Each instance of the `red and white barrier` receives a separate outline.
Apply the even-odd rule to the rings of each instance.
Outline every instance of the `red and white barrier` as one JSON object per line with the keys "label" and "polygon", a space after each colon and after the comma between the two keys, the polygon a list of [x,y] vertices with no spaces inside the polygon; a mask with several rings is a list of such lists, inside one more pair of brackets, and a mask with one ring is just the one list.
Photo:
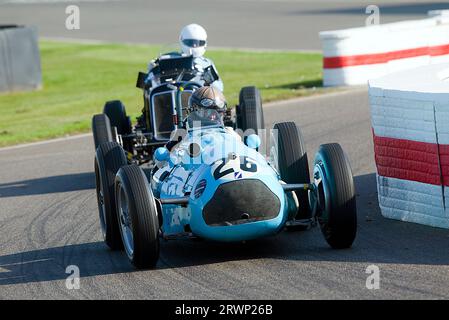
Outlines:
{"label": "red and white barrier", "polygon": [[369,81],[369,90],[377,179],[379,203],[382,214],[386,217],[444,228],[449,228],[449,63],[422,67],[393,74],[377,79]]}
{"label": "red and white barrier", "polygon": [[441,13],[434,13],[431,18],[378,25],[341,30],[320,32],[320,37],[323,49],[323,86],[333,86],[366,84],[369,79],[374,79],[398,71],[436,63],[449,62],[449,16]]}

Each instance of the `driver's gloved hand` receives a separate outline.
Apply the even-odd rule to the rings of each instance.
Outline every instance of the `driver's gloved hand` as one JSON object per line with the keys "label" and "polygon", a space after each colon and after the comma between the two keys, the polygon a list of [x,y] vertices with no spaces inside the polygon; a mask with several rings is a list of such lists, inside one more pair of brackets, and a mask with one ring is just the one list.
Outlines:
{"label": "driver's gloved hand", "polygon": [[166,147],[170,152],[173,148],[175,146],[179,143],[181,142],[183,137],[181,136],[176,137],[178,138],[174,137],[177,139],[171,140],[168,142],[167,141]]}

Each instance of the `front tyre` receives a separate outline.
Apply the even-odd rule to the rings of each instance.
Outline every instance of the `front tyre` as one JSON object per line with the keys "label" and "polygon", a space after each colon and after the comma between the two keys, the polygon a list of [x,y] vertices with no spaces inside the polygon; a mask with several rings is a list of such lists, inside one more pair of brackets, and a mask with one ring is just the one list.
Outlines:
{"label": "front tyre", "polygon": [[159,255],[159,239],[158,235],[159,229],[158,213],[155,200],[147,179],[141,168],[136,165],[128,165],[121,168],[116,175],[115,186],[117,213],[120,226],[120,231],[126,254],[133,265],[138,269],[152,268],[156,265]]}
{"label": "front tyre", "polygon": [[253,86],[248,86],[241,89],[239,97],[239,104],[236,109],[236,120],[237,128],[241,129],[244,133],[247,130],[253,130],[255,134],[259,134],[259,130],[264,129],[265,127],[264,122],[264,118],[262,106],[262,101],[259,90]]}
{"label": "front tyre", "polygon": [[317,214],[318,221],[322,232],[326,240],[331,247],[335,249],[350,248],[355,238],[357,227],[356,196],[352,172],[348,161],[340,145],[335,143],[321,145],[315,158],[314,167],[314,182],[317,187],[317,191],[319,207]]}
{"label": "front tyre", "polygon": [[120,167],[127,164],[126,157],[123,150],[119,144],[115,142],[107,142],[99,145],[97,149],[94,165],[95,169],[96,183],[96,190],[99,212],[100,225],[104,241],[112,250],[118,250],[122,248],[122,245],[117,217],[115,202],[114,184],[115,180],[115,176]]}
{"label": "front tyre", "polygon": [[98,114],[93,116],[92,121],[92,130],[95,148],[96,150],[101,143],[112,142],[113,138],[111,126],[109,118],[104,114]]}
{"label": "front tyre", "polygon": [[[274,130],[271,139],[271,154],[274,159],[276,167],[283,181],[289,184],[306,184],[310,183],[310,179],[308,159],[302,134],[298,126],[293,122],[283,122],[274,124]],[[310,218],[310,209],[307,189],[295,191],[299,204],[298,212],[295,219],[305,219]]]}
{"label": "front tyre", "polygon": [[127,115],[125,106],[120,100],[106,101],[103,111],[104,114],[106,114],[110,121],[112,127],[116,127],[118,135],[125,135],[131,133],[131,123],[130,119]]}

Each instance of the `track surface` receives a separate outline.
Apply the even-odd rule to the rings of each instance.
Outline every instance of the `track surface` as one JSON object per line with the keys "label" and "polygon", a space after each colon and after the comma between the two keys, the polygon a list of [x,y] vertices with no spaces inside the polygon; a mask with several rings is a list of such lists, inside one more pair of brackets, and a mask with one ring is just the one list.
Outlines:
{"label": "track surface", "polygon": [[[172,0],[168,1],[142,0],[103,0],[99,1],[89,0],[70,1],[64,0],[0,0],[0,24],[17,24],[38,25],[40,36],[107,40],[121,42],[166,43],[176,43],[181,26],[195,21],[205,26],[209,35],[209,46],[224,47],[287,49],[320,49],[318,31],[363,26],[367,17],[365,10],[367,6],[374,3],[380,7],[381,23],[410,19],[420,19],[425,17],[428,10],[448,8],[448,4],[442,1],[384,0],[255,0]],[[65,25],[66,16],[64,8],[74,3],[80,7],[81,30],[66,30]]]}
{"label": "track surface", "polygon": [[[268,127],[279,121],[292,120],[301,125],[311,160],[320,143],[340,142],[348,153],[355,176],[359,224],[358,235],[352,249],[340,251],[330,250],[318,229],[294,233],[284,232],[275,237],[239,244],[222,244],[183,240],[162,243],[161,258],[156,270],[137,272],[129,264],[123,253],[109,251],[101,241],[94,187],[92,138],[88,137],[19,148],[0,150],[0,299],[34,298],[231,298],[290,299],[313,298],[337,299],[386,298],[449,298],[449,231],[385,219],[380,214],[377,201],[367,95],[365,89],[353,92],[316,97],[266,106],[265,117]],[[39,26],[40,36],[79,38],[115,41],[159,43],[176,42],[180,26],[193,21],[203,24],[209,32],[211,46],[287,49],[320,49],[317,32],[322,30],[364,25],[364,9],[371,1],[236,0],[148,1],[80,1],[81,17],[81,30],[67,31],[64,27],[66,3],[58,1],[20,0],[36,4],[13,4],[0,0],[0,22],[5,23],[33,24]],[[381,11],[381,22],[424,17],[427,10],[447,7],[446,3],[427,1],[378,1]],[[69,290],[65,287],[67,265],[78,265],[81,272],[81,289]],[[381,281],[379,290],[366,290],[366,267],[372,264],[379,266]]]}
{"label": "track surface", "polygon": [[[27,147],[0,150],[0,299],[31,298],[225,298],[295,299],[310,298],[340,299],[353,298],[449,298],[449,231],[386,219],[381,216],[378,210],[368,105],[366,89],[265,106],[265,118],[269,127],[276,121],[293,120],[302,126],[310,159],[321,143],[336,141],[342,144],[351,161],[356,183],[359,226],[357,238],[352,249],[336,251],[329,248],[318,229],[302,232],[284,232],[274,237],[241,244],[223,244],[186,240],[162,242],[160,262],[155,270],[136,272],[129,264],[124,253],[109,251],[101,240],[94,187],[92,138],[88,137]],[[65,284],[67,265],[78,265],[81,272],[81,289],[67,290]],[[366,290],[366,267],[372,264],[379,266],[381,281],[379,290]]]}

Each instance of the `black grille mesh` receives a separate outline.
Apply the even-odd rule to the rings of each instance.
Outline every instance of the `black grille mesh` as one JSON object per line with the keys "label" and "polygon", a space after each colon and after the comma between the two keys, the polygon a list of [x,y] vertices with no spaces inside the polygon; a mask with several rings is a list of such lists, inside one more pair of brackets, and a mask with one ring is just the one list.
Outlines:
{"label": "black grille mesh", "polygon": [[203,210],[203,217],[207,225],[216,226],[233,225],[256,221],[266,220],[274,218],[279,214],[280,206],[280,200],[265,184],[258,180],[254,179],[245,179],[230,182],[220,185],[217,189],[211,200],[207,203]]}
{"label": "black grille mesh", "polygon": [[160,138],[164,138],[169,139],[171,133],[174,129],[173,118],[173,114],[172,97],[171,93],[165,93],[154,96],[153,105],[155,121],[156,127],[155,125],[155,129],[156,135]]}

